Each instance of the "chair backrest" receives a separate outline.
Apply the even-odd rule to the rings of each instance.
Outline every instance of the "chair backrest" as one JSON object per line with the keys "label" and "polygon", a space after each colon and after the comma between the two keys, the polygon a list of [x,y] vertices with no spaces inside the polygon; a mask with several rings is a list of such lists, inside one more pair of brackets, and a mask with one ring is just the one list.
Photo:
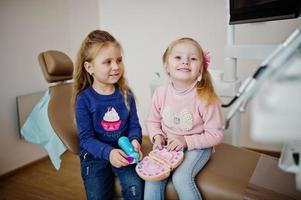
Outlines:
{"label": "chair backrest", "polygon": [[50,50],[39,54],[38,59],[43,72],[45,78],[48,83],[56,83],[49,87],[50,91],[50,99],[48,107],[48,114],[49,120],[54,130],[58,136],[70,151],[76,154],[80,153],[79,152],[79,139],[77,133],[72,110],[71,103],[72,87],[72,83],[66,83],[65,81],[72,79],[73,71],[73,64],[71,60],[65,53],[58,51]]}

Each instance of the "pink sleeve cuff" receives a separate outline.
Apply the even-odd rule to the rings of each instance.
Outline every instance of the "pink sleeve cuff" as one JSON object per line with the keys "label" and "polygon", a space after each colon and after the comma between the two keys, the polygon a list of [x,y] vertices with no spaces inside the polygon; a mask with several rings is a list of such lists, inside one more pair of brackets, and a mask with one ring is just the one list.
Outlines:
{"label": "pink sleeve cuff", "polygon": [[[195,141],[192,137],[186,136],[184,136],[184,137],[186,141],[188,150],[192,150],[197,148],[196,147]],[[199,144],[198,145],[199,147]]]}

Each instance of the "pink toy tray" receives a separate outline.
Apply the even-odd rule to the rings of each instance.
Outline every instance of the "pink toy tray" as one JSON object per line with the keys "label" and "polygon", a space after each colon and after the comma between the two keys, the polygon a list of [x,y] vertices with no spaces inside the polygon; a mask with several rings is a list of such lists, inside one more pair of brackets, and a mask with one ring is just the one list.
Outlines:
{"label": "pink toy tray", "polygon": [[162,180],[166,178],[170,175],[171,171],[178,167],[181,163],[182,162],[184,157],[184,153],[181,151],[170,151],[170,152],[165,148],[161,150],[156,149],[150,152],[148,156],[147,156],[141,161],[139,165],[136,166],[136,171],[139,176],[143,179],[147,181],[157,181]]}

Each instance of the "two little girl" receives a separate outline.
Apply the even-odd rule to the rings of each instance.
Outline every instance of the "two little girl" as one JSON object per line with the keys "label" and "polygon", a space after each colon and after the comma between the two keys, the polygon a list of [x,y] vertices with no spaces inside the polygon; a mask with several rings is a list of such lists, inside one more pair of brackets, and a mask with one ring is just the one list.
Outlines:
{"label": "two little girl", "polygon": [[[80,140],[80,152],[81,172],[86,192],[87,199],[113,199],[113,185],[114,175],[119,178],[124,199],[143,199],[143,194],[145,199],[164,199],[164,193],[167,180],[155,182],[146,182],[144,191],[144,182],[137,175],[133,166],[125,159],[126,155],[118,146],[117,141],[122,136],[127,136],[142,159],[141,147],[142,135],[137,113],[134,96],[124,77],[124,66],[122,60],[121,47],[114,37],[106,31],[94,30],[84,40],[78,53],[74,77],[74,95],[76,123]],[[163,55],[164,68],[170,79],[170,83],[157,89],[153,95],[151,107],[146,123],[149,136],[154,148],[161,149],[164,145],[169,151],[186,149],[183,163],[172,173],[172,180],[180,199],[201,199],[201,195],[194,182],[194,178],[210,158],[213,147],[221,142],[223,138],[223,132],[218,128],[222,127],[222,116],[219,102],[213,88],[208,70],[208,58],[198,43],[190,38],[183,38],[172,42]]]}

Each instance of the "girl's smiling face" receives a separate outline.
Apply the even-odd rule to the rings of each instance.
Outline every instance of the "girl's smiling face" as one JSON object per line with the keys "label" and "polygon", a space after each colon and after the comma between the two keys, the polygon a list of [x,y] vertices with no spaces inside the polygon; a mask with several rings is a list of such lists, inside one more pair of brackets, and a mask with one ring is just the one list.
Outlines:
{"label": "girl's smiling face", "polygon": [[120,79],[124,72],[124,65],[122,61],[122,58],[121,51],[120,47],[114,44],[108,44],[100,49],[97,54],[95,58],[90,62],[86,62],[85,65],[86,70],[89,74],[93,74],[93,87],[100,88],[113,87],[111,86],[115,84]]}
{"label": "girl's smiling face", "polygon": [[176,44],[171,51],[166,64],[165,66],[166,70],[170,77],[175,87],[179,89],[182,89],[187,87],[194,83],[201,74],[202,72],[202,64],[203,60],[201,56],[201,53],[197,47],[191,42],[183,42]]}

